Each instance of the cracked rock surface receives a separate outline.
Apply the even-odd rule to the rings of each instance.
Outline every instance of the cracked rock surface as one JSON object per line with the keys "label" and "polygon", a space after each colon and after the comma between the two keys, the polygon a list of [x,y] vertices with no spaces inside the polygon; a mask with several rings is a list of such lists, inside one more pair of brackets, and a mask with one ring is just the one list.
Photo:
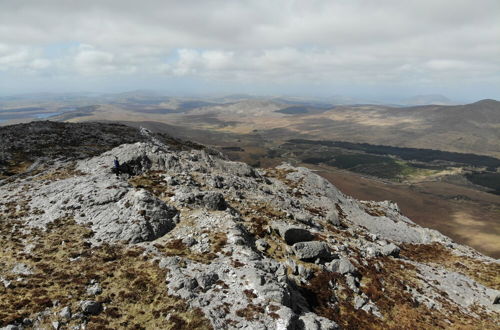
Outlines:
{"label": "cracked rock surface", "polygon": [[[120,145],[100,154],[80,159],[56,159],[32,172],[2,180],[0,184],[0,213],[3,237],[15,240],[4,247],[0,279],[0,295],[14,304],[21,289],[28,293],[36,278],[54,276],[54,283],[42,288],[34,284],[32,290],[48,298],[42,307],[22,310],[17,318],[0,310],[0,325],[34,329],[56,321],[59,327],[78,329],[99,325],[132,326],[134,316],[142,327],[248,329],[336,329],[346,327],[395,327],[396,317],[401,327],[446,327],[452,324],[466,327],[479,324],[486,327],[499,321],[499,263],[433,230],[420,227],[404,216],[393,202],[359,201],[345,195],[329,182],[306,169],[285,164],[271,169],[256,169],[242,163],[228,161],[221,155],[208,149],[177,148],[152,137],[151,132],[142,130],[138,134],[144,141]],[[48,235],[65,226],[82,231],[77,252],[63,260],[70,266],[84,263],[104,251],[103,264],[94,264],[96,271],[88,274],[89,279],[65,288],[62,295],[51,287],[59,282],[57,268],[50,268],[50,257],[36,255],[39,244],[35,236]],[[126,317],[134,310],[116,302],[121,298],[136,299],[144,313]],[[56,258],[73,244],[69,234],[50,252]],[[116,176],[110,169],[116,156],[120,161],[123,172]],[[120,269],[119,257],[131,265],[141,261],[141,268]],[[135,296],[135,287],[150,291],[147,299]],[[163,300],[170,300],[164,309],[155,309]],[[131,286],[116,284],[121,277]],[[151,276],[143,282],[138,282],[141,276]],[[114,268],[98,270],[109,264]]]}

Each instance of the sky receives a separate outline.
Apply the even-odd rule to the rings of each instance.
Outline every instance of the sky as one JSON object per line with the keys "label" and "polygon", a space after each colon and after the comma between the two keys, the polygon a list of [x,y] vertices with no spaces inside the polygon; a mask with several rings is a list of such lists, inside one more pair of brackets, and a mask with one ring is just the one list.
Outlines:
{"label": "sky", "polygon": [[0,0],[0,95],[45,92],[116,92],[139,89],[150,89],[176,94],[244,93],[266,95],[288,95],[328,97],[334,95],[384,99],[401,98],[422,94],[442,94],[455,100],[500,99],[500,0],[494,0],[307,0],[302,1],[282,0],[229,1],[207,0],[194,1],[144,0]]}

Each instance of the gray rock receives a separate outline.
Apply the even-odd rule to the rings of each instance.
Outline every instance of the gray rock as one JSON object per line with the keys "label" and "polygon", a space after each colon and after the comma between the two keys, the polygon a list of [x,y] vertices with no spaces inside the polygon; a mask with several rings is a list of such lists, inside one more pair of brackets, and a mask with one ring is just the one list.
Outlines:
{"label": "gray rock", "polygon": [[98,302],[89,300],[85,300],[87,301],[81,301],[80,304],[80,308],[83,313],[89,315],[95,315],[99,314],[102,310],[102,304]]}
{"label": "gray rock", "polygon": [[184,288],[187,290],[191,291],[197,288],[199,284],[197,280],[193,278],[187,278],[189,279],[185,279],[184,282],[183,288]]}
{"label": "gray rock", "polygon": [[356,296],[354,300],[354,307],[355,309],[359,309],[362,308],[367,301],[366,299],[360,296]]}
{"label": "gray rock", "polygon": [[196,198],[195,194],[191,192],[187,192],[179,191],[175,193],[175,200],[176,200],[182,203],[191,204],[195,202]]}
{"label": "gray rock", "polygon": [[56,321],[54,321],[51,323],[52,327],[56,330],[60,330],[59,329],[61,325],[60,322]]}
{"label": "gray rock", "polygon": [[326,220],[330,223],[336,226],[340,226],[341,224],[338,214],[338,211],[336,210],[331,210],[326,216]]}
{"label": "gray rock", "polygon": [[209,273],[207,274],[203,274],[197,277],[196,279],[199,285],[202,289],[206,289],[210,287],[218,281],[219,277],[216,273]]}
{"label": "gray rock", "polygon": [[313,260],[318,258],[323,259],[330,257],[330,253],[327,246],[324,242],[314,241],[308,242],[301,242],[293,244],[293,249],[295,254],[298,258],[302,260],[307,261]]}
{"label": "gray rock", "polygon": [[351,290],[356,293],[360,293],[358,292],[360,291],[358,287],[359,284],[357,280],[354,276],[349,273],[348,273],[345,275],[346,283]]}
{"label": "gray rock", "polygon": [[3,285],[5,288],[9,288],[11,286],[12,282],[13,281],[9,281],[5,279],[2,277],[0,277],[0,281]]}
{"label": "gray rock", "polygon": [[383,246],[379,249],[380,253],[385,256],[391,256],[398,257],[400,252],[400,251],[399,247],[392,243],[389,244],[384,246]]}
{"label": "gray rock", "polygon": [[334,260],[328,264],[326,265],[328,270],[332,272],[340,273],[341,274],[354,273],[356,270],[355,266],[347,259],[345,258],[339,258],[341,259]]}
{"label": "gray rock", "polygon": [[305,280],[309,280],[312,276],[313,272],[310,268],[307,268],[300,264],[297,267],[298,274],[301,278]]}
{"label": "gray rock", "polygon": [[294,259],[290,258],[285,260],[285,264],[290,268],[293,275],[297,275],[298,273],[298,268],[297,264]]}
{"label": "gray rock", "polygon": [[[311,215],[305,212],[298,212],[294,214],[294,216],[295,220],[302,223],[307,225],[311,225],[314,223],[313,218]],[[291,202],[297,204],[296,207],[300,207],[300,206],[299,202],[295,200],[291,200]]]}
{"label": "gray rock", "polygon": [[183,239],[182,238],[182,243],[183,243],[188,247],[190,247],[196,244],[197,243],[196,239],[195,239],[191,236],[189,236],[187,237]]}
{"label": "gray rock", "polygon": [[303,242],[310,241],[314,239],[314,237],[308,230],[298,227],[284,223],[274,223],[272,226],[285,241],[288,245],[292,245],[299,242]]}
{"label": "gray rock", "polygon": [[97,295],[101,293],[102,293],[102,289],[98,282],[93,284],[87,287],[86,293],[89,295]]}
{"label": "gray rock", "polygon": [[71,319],[76,320],[80,320],[85,318],[86,317],[85,314],[81,313],[82,312],[78,312],[73,314],[72,315]]}
{"label": "gray rock", "polygon": [[15,325],[11,325],[13,324],[9,325],[8,325],[4,327],[0,328],[0,330],[22,330],[23,328],[19,326]]}
{"label": "gray rock", "polygon": [[59,313],[59,316],[62,318],[66,319],[70,319],[72,315],[71,310],[69,306],[65,306]]}
{"label": "gray rock", "polygon": [[298,320],[298,316],[295,314],[291,308],[284,306],[280,306],[279,310],[278,310],[273,313],[276,313],[279,317],[279,319],[277,319],[275,324],[276,330],[290,330],[297,329],[299,325],[300,321]]}
{"label": "gray rock", "polygon": [[299,329],[310,330],[335,330],[340,328],[335,322],[323,317],[319,316],[314,313],[307,313],[299,317],[299,321],[298,326]]}
{"label": "gray rock", "polygon": [[361,309],[367,312],[368,313],[370,313],[379,318],[383,317],[382,316],[382,315],[379,311],[377,307],[374,303],[370,302],[366,303]]}
{"label": "gray rock", "polygon": [[23,263],[16,263],[11,272],[15,274],[22,275],[32,275],[33,273],[33,272],[29,266]]}
{"label": "gray rock", "polygon": [[[304,283],[318,266],[295,261],[293,254],[306,261],[327,262],[338,256],[331,255],[326,242],[312,241],[313,232],[318,232],[344,259],[326,263],[324,268],[344,274],[345,281],[324,282],[325,289],[353,291],[353,306],[375,314],[379,313],[374,303],[359,295],[359,279],[351,260],[360,260],[360,266],[383,268],[379,260],[371,260],[365,256],[397,255],[397,244],[438,242],[448,247],[447,240],[440,234],[420,227],[401,215],[392,204],[372,202],[385,216],[372,216],[366,212],[368,203],[360,202],[345,195],[324,179],[304,168],[297,168],[287,165],[278,168],[279,177],[273,169],[268,171],[270,178],[266,179],[245,164],[230,162],[211,152],[192,150],[176,151],[144,143],[121,146],[95,157],[76,161],[76,168],[85,174],[59,180],[31,180],[29,175],[0,182],[0,214],[6,214],[12,201],[25,200],[29,209],[46,211],[40,214],[20,213],[19,224],[43,227],[55,219],[65,216],[72,217],[81,225],[91,221],[94,237],[88,239],[93,243],[122,240],[128,243],[140,243],[167,272],[167,294],[182,297],[190,307],[201,309],[214,328],[235,327],[246,329],[329,329],[337,326],[311,312],[311,307],[296,286]],[[433,301],[446,303],[462,313],[471,312],[474,303],[494,312],[500,305],[497,291],[484,287],[463,275],[443,272],[438,264],[429,266],[413,260],[402,261],[417,268],[418,281],[408,281],[408,291],[417,302],[431,306]],[[161,244],[180,237],[192,254],[208,254],[215,245],[213,233],[225,233],[227,239],[209,263],[199,262],[185,255],[166,257],[161,246],[148,242],[168,233],[179,221],[179,212],[163,200],[169,195],[176,207],[182,207],[183,225],[157,243]],[[132,175],[151,170],[165,180],[159,184],[167,188],[158,195],[133,187],[125,177],[116,177],[108,172],[114,155],[129,167]],[[276,238],[271,230],[264,239],[256,241],[252,217],[260,217],[270,221],[286,217],[286,228],[275,229],[288,245],[276,241],[275,255],[257,253],[256,249],[263,251]],[[238,316],[237,312],[249,305],[248,297],[255,306],[274,306],[248,320]],[[75,324],[84,324],[89,314],[78,309],[71,318]],[[457,244],[453,244],[454,253],[486,259]],[[335,229],[325,224],[340,225],[338,207],[347,216],[341,220],[350,230]],[[43,316],[48,323],[60,308],[54,306]],[[342,294],[327,301],[333,309],[337,300],[346,299]],[[422,284],[418,298],[410,287],[415,283]],[[231,200],[229,212],[215,212],[226,207],[224,199]],[[57,320],[65,326],[66,318],[60,312]],[[289,187],[289,182],[298,183],[297,188]],[[286,274],[289,265],[294,275]],[[393,247],[385,241],[394,241]],[[237,324],[227,322],[235,319]]]}
{"label": "gray rock", "polygon": [[254,285],[259,286],[261,286],[265,284],[266,283],[265,278],[263,275],[262,271],[255,269],[248,269],[247,271],[246,269],[245,275],[244,275],[247,280]]}
{"label": "gray rock", "polygon": [[224,187],[224,182],[223,184],[224,178],[220,176],[214,176],[213,178],[208,181],[208,184],[214,188],[220,189]]}
{"label": "gray rock", "polygon": [[177,256],[172,256],[168,257],[164,257],[160,259],[159,264],[158,263],[159,268],[163,269],[171,267],[177,267],[180,261],[180,258]]}
{"label": "gray rock", "polygon": [[380,255],[380,251],[376,248],[374,246],[370,246],[366,248],[365,253],[367,257],[376,257]]}
{"label": "gray rock", "polygon": [[204,194],[202,201],[203,205],[207,208],[211,210],[225,210],[227,207],[227,205],[224,198],[222,194],[218,192],[208,192]]}

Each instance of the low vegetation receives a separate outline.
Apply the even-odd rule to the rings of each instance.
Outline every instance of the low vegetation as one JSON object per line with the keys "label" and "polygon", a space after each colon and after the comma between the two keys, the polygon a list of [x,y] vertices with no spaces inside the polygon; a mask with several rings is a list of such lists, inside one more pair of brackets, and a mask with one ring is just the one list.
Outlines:
{"label": "low vegetation", "polygon": [[[79,300],[94,299],[105,304],[105,310],[98,315],[88,317],[87,329],[115,329],[119,328],[140,329],[191,329],[195,328],[206,329],[212,328],[199,309],[191,309],[183,300],[167,295],[165,281],[168,274],[151,261],[151,257],[139,247],[105,244],[94,247],[84,239],[93,235],[91,230],[75,223],[71,218],[57,220],[48,226],[46,231],[34,229],[28,234],[22,226],[14,221],[0,222],[1,263],[0,277],[9,283],[8,289],[0,284],[0,326],[33,317],[48,309],[56,312],[68,305],[74,313],[79,312]],[[19,262],[26,265],[33,273],[21,276],[9,272]],[[98,282],[103,289],[103,293],[94,297],[87,294],[86,289],[94,281]],[[41,323],[48,325],[57,317],[49,312]],[[69,320],[67,326],[73,325],[77,320]]]}
{"label": "low vegetation", "polygon": [[393,155],[405,160],[415,160],[423,162],[431,162],[438,161],[456,163],[478,167],[486,167],[495,168],[500,167],[500,159],[488,156],[451,152],[429,149],[406,148],[380,145],[374,145],[366,143],[354,143],[339,141],[319,141],[296,139],[294,140],[289,140],[288,143],[295,144],[320,145],[320,146],[333,147],[362,152],[377,155]]}
{"label": "low vegetation", "polygon": [[500,264],[494,262],[490,263],[481,262],[469,257],[456,255],[449,249],[440,244],[435,243],[433,244],[407,244],[401,246],[401,255],[415,261],[421,262],[438,264],[442,267],[454,272],[462,273],[480,283],[493,289],[500,290]]}
{"label": "low vegetation", "polygon": [[495,194],[500,195],[500,172],[484,172],[476,173],[472,173],[466,174],[466,178],[471,182],[475,184],[489,188],[491,192]]}

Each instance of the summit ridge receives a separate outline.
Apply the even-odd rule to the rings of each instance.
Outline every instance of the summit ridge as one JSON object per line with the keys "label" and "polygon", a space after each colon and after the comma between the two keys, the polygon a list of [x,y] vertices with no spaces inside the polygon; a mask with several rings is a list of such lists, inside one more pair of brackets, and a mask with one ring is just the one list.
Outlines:
{"label": "summit ridge", "polygon": [[[360,201],[345,195],[333,185],[308,169],[285,164],[269,169],[259,169],[228,160],[221,154],[208,148],[156,135],[144,129],[136,130],[114,125],[122,138],[126,129],[137,142],[125,141],[85,155],[40,155],[15,172],[13,168],[23,154],[22,147],[4,148],[3,160],[4,177],[0,183],[0,225],[3,248],[0,275],[0,325],[9,328],[36,328],[50,324],[74,329],[87,327],[198,328],[289,329],[333,329],[355,327],[423,327],[429,324],[436,327],[463,326],[493,327],[499,320],[500,284],[498,280],[499,263],[433,230],[420,227],[402,214],[394,202]],[[111,172],[114,157],[120,161],[120,174]],[[42,303],[34,305],[21,300],[36,295]],[[49,125],[41,122],[28,127]],[[78,275],[73,269],[83,269]],[[102,137],[97,129],[93,134]]]}

